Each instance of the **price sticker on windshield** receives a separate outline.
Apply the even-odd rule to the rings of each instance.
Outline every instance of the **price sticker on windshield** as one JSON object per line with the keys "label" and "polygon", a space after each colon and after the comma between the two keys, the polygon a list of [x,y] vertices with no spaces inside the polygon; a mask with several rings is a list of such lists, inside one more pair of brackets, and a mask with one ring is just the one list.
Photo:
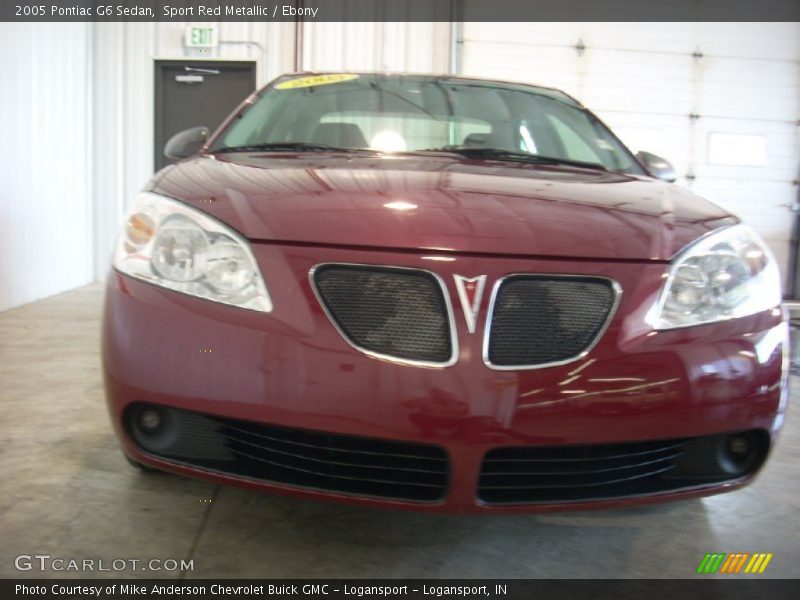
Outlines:
{"label": "price sticker on windshield", "polygon": [[275,88],[281,90],[291,89],[315,86],[333,84],[351,80],[359,78],[359,74],[328,74],[302,77],[282,82],[276,85]]}

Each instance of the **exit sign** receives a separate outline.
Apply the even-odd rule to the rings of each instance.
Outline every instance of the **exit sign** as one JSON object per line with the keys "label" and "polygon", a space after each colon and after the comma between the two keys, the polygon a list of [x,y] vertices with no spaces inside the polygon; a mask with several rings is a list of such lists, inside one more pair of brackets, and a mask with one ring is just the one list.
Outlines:
{"label": "exit sign", "polygon": [[219,43],[218,38],[218,30],[216,25],[203,25],[201,26],[191,26],[187,27],[185,35],[185,46],[188,48],[212,48],[217,47]]}

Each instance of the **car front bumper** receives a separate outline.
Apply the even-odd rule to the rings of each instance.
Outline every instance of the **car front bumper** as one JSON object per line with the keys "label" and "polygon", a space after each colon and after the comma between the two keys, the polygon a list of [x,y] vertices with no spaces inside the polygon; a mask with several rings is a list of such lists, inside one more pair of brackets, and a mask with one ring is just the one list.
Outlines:
{"label": "car front bumper", "polygon": [[[253,249],[275,305],[270,314],[243,310],[165,290],[112,271],[108,279],[103,335],[104,370],[110,415],[125,452],[136,461],[165,470],[220,482],[296,495],[415,510],[451,512],[519,512],[608,507],[706,495],[738,488],[751,480],[758,467],[741,476],[607,498],[602,488],[579,499],[498,503],[486,502],[478,492],[481,469],[488,452],[500,448],[558,448],[686,439],[743,431],[762,432],[767,454],[781,426],[786,406],[786,324],[779,308],[746,318],[678,330],[654,332],[644,320],[654,302],[666,267],[663,263],[536,260],[508,257],[462,256],[321,248],[298,245],[254,244]],[[443,449],[449,463],[446,488],[440,499],[423,502],[276,482],[175,460],[147,451],[133,438],[127,418],[132,407],[142,404],[169,407],[203,415],[298,430],[430,446]],[[599,343],[585,357],[564,365],[528,370],[496,370],[484,364],[481,345],[489,301],[484,295],[474,335],[468,332],[453,284],[453,275],[487,275],[487,285],[510,273],[578,274],[613,278],[623,291],[619,307]],[[401,266],[435,271],[446,283],[453,304],[459,351],[455,365],[437,368],[408,365],[369,356],[350,346],[326,317],[309,283],[308,273],[321,262],[334,262]]]}

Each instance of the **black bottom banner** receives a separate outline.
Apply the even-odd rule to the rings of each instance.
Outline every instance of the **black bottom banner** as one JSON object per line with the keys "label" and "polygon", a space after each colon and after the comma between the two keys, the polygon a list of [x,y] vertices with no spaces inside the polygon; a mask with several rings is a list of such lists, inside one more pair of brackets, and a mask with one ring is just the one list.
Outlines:
{"label": "black bottom banner", "polygon": [[108,579],[80,580],[76,579],[0,580],[0,597],[4,600],[16,599],[77,600],[89,599],[124,600],[135,598],[187,598],[207,600],[227,599],[292,598],[307,600],[361,600],[405,598],[412,600],[465,599],[520,600],[543,599],[552,600],[585,598],[598,599],[630,599],[708,600],[712,599],[729,600],[768,598],[772,600],[795,599],[799,588],[797,580],[755,579],[698,579],[687,580],[514,580],[444,579],[414,580],[389,579],[383,580],[224,580],[120,580]]}

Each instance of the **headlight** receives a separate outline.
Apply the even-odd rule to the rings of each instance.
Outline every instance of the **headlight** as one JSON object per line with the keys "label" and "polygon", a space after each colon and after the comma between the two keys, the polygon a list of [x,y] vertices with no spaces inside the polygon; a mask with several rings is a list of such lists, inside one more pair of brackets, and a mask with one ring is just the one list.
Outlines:
{"label": "headlight", "polygon": [[119,272],[167,288],[213,301],[258,311],[269,312],[272,306],[267,290],[247,241],[231,229],[203,213],[181,203],[152,193],[141,193],[127,215],[124,228],[117,242],[113,264]]}
{"label": "headlight", "polygon": [[779,272],[775,259],[768,248],[750,228],[743,225],[736,225],[711,234],[686,248],[672,263],[657,304],[648,316],[648,321],[655,329],[669,329],[709,323],[753,314],[779,306],[782,298]]}

